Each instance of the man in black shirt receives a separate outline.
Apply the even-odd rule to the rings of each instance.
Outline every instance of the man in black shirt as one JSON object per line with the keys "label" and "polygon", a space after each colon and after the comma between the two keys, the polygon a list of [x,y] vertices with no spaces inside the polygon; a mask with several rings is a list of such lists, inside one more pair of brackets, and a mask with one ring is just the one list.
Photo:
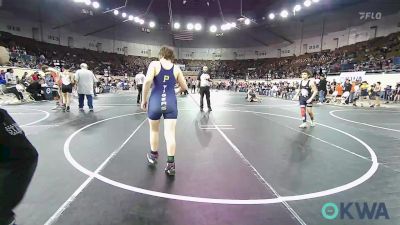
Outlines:
{"label": "man in black shirt", "polygon": [[[23,131],[5,110],[0,108],[0,225],[13,225],[15,222],[13,210],[19,203],[22,199],[30,182],[36,168],[38,157],[38,153],[26,137]],[[0,65],[7,63],[9,58],[7,50],[0,46]]]}
{"label": "man in black shirt", "polygon": [[323,104],[325,100],[325,98],[327,91],[327,82],[325,77],[323,76],[321,76],[320,79],[320,81],[318,85],[319,97],[319,103],[317,104]]}

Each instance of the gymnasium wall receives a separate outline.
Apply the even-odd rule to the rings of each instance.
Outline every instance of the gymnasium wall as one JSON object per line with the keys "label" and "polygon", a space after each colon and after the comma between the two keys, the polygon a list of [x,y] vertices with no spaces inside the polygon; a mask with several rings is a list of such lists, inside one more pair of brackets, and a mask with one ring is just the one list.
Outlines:
{"label": "gymnasium wall", "polygon": [[[294,54],[298,55],[311,52],[317,52],[321,50],[330,49],[368,40],[375,37],[375,31],[370,27],[376,27],[376,37],[385,36],[391,33],[400,31],[400,11],[395,14],[385,16],[380,20],[375,20],[369,21],[360,25],[348,27],[340,31],[324,34],[321,43],[321,35],[316,35],[312,37],[294,39],[292,44],[285,42],[263,47],[241,48],[180,48],[174,49],[179,59],[205,60],[229,60],[270,58],[291,56]],[[132,43],[122,41],[106,39],[92,36],[83,36],[65,29],[52,29],[51,24],[42,24],[42,30],[40,24],[30,21],[24,21],[17,18],[13,18],[12,14],[0,11],[0,31],[10,32],[15,35],[31,38],[44,42],[77,48],[81,48],[121,54],[150,57],[157,57],[160,46]],[[313,33],[318,32],[319,27],[317,25],[314,29]]]}

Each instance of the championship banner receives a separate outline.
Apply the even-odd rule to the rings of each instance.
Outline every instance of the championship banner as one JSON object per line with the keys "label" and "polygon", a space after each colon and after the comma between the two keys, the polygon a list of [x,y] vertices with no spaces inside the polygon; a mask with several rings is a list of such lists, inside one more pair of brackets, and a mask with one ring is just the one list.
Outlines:
{"label": "championship banner", "polygon": [[342,72],[340,75],[340,80],[341,82],[345,82],[346,79],[349,79],[350,81],[354,81],[358,80],[361,81],[365,80],[366,71],[361,71],[359,72]]}

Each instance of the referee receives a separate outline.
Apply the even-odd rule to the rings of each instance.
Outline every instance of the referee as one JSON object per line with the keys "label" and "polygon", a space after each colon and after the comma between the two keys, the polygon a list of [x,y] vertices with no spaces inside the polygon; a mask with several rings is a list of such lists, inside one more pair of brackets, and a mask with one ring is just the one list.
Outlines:
{"label": "referee", "polygon": [[208,108],[209,113],[210,112],[212,111],[210,101],[210,92],[211,80],[210,75],[206,72],[208,71],[208,67],[206,66],[204,66],[201,73],[198,78],[200,85],[200,111],[203,111],[203,99],[205,94]]}
{"label": "referee", "polygon": [[138,93],[137,100],[137,104],[140,104],[142,99],[142,92],[143,84],[145,79],[145,75],[144,75],[142,70],[135,76],[135,80],[137,87]]}

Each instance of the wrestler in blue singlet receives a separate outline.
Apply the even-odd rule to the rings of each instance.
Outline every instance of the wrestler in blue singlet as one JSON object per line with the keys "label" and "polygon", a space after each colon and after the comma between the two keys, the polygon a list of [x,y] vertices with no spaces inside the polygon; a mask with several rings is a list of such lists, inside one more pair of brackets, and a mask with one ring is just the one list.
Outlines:
{"label": "wrestler in blue singlet", "polygon": [[175,88],[176,80],[174,74],[174,66],[168,70],[164,69],[161,64],[161,69],[159,73],[154,77],[152,91],[149,99],[148,108],[148,115],[149,119],[154,120],[159,120],[162,116],[166,119],[177,119],[178,113],[177,104],[177,100],[175,92]]}

